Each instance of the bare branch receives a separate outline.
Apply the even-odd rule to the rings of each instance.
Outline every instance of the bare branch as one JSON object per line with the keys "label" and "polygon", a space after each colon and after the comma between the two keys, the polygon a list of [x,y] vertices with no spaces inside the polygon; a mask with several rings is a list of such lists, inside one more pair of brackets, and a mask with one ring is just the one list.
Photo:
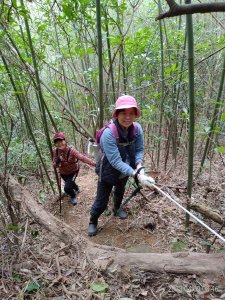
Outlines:
{"label": "bare branch", "polygon": [[173,0],[166,0],[169,6],[170,10],[159,15],[156,19],[156,20],[160,20],[166,18],[172,17],[180,15],[185,15],[189,14],[202,13],[221,12],[225,12],[225,2],[212,3],[208,3],[190,4],[179,5]]}

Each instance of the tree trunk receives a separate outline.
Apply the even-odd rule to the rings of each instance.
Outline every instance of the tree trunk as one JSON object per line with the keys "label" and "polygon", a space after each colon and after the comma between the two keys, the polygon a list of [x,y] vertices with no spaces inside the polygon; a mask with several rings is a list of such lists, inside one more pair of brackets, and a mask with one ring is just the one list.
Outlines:
{"label": "tree trunk", "polygon": [[108,272],[123,271],[123,268],[136,272],[137,268],[141,270],[153,272],[162,272],[182,274],[194,274],[208,276],[220,276],[224,273],[225,267],[225,254],[183,253],[129,253],[122,249],[114,248],[106,246],[102,246],[92,243],[85,238],[81,236],[72,228],[45,210],[43,206],[36,201],[29,192],[28,190],[23,187],[11,176],[6,180],[3,174],[0,172],[0,181],[2,187],[7,182],[10,194],[14,200],[20,203],[28,215],[36,221],[36,222],[56,236],[66,244],[71,244],[70,248],[77,249],[77,244],[82,248],[80,252],[88,256],[94,267],[100,268]]}
{"label": "tree trunk", "polygon": [[[194,147],[195,125],[195,95],[194,68],[194,47],[193,26],[192,15],[187,15],[186,18],[186,25],[188,44],[188,63],[189,91],[189,135],[188,158],[188,174],[187,193],[190,199],[192,194],[193,176],[193,169],[194,151]],[[189,221],[190,217],[189,214],[186,214],[186,219],[185,224],[187,228],[189,225]],[[190,4],[192,0],[185,0],[185,3]],[[189,203],[187,200],[187,210],[189,210]]]}
{"label": "tree trunk", "polygon": [[103,59],[102,38],[101,11],[101,5],[100,0],[96,0],[96,11],[97,25],[98,45],[98,61],[99,67],[98,65],[99,71],[99,107],[100,111],[99,118],[99,128],[103,127],[104,116],[103,101]]}

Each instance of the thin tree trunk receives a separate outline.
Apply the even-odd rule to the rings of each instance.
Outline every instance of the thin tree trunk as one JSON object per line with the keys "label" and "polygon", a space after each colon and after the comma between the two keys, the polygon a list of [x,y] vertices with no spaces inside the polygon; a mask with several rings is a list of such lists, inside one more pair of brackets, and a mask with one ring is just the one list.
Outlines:
{"label": "thin tree trunk", "polygon": [[[163,38],[162,27],[162,23],[163,22],[159,21],[160,39],[161,58],[161,94],[160,111],[159,130],[158,134],[159,136],[158,146],[157,161],[157,169],[159,168],[161,144],[162,126],[163,121],[164,103],[164,63],[164,55]],[[162,11],[161,2],[162,1],[158,0],[158,9],[160,15]]]}
{"label": "thin tree trunk", "polygon": [[103,127],[104,114],[103,105],[103,66],[102,47],[102,40],[101,21],[101,5],[100,0],[96,0],[96,9],[97,25],[98,43],[98,55],[99,73],[99,108],[100,112],[99,117],[99,126],[102,127]]}
{"label": "thin tree trunk", "polygon": [[[189,79],[189,141],[188,164],[188,174],[187,193],[190,200],[192,194],[193,172],[193,166],[194,144],[195,122],[195,103],[194,80],[194,53],[193,30],[193,26],[192,15],[187,15],[186,17],[187,27],[188,49],[188,67],[189,73],[188,71]],[[186,227],[188,227],[190,218],[189,214],[186,214]],[[185,3],[190,5],[191,1],[190,0],[186,0]],[[189,204],[189,200],[187,204],[187,209],[190,210]]]}
{"label": "thin tree trunk", "polygon": [[107,11],[105,11],[106,28],[107,42],[108,57],[109,61],[109,75],[111,78],[112,89],[113,95],[113,99],[115,103],[116,98],[115,89],[114,77],[113,68],[113,64],[111,51],[110,38],[108,22]]}

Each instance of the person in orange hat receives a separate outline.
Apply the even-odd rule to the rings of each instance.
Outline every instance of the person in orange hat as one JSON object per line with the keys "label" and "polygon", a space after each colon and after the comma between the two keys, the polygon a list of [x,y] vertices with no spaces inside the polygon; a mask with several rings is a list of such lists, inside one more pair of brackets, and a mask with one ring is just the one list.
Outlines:
{"label": "person in orange hat", "polygon": [[70,204],[77,205],[77,200],[76,196],[79,191],[79,189],[75,181],[79,171],[79,160],[91,166],[95,166],[97,164],[93,160],[82,154],[77,150],[66,142],[65,136],[62,132],[58,132],[53,135],[53,140],[55,147],[53,151],[53,167],[58,168],[61,178],[65,181],[64,190],[70,197]]}
{"label": "person in orange hat", "polygon": [[[135,98],[129,95],[125,95],[118,98],[112,115],[120,139],[116,138],[111,129],[106,127],[101,135],[100,146],[103,154],[96,166],[96,172],[99,177],[96,198],[91,208],[90,219],[88,229],[88,236],[94,236],[97,232],[98,219],[107,207],[110,194],[114,186],[113,203],[113,211],[114,215],[122,219],[127,219],[127,213],[120,207],[121,205],[125,190],[125,186],[129,176],[135,176],[138,169],[140,169],[142,165],[144,152],[144,144],[143,131],[141,125],[134,121],[140,116],[141,112],[137,105]],[[146,176],[143,174],[138,174],[138,180],[141,181],[146,180]],[[152,180],[154,184],[154,179],[149,177],[148,180]]]}

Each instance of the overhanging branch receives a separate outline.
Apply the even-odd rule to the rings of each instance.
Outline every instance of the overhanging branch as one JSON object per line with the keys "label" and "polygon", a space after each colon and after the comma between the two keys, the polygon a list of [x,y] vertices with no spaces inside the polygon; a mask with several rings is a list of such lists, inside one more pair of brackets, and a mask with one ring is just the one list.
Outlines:
{"label": "overhanging branch", "polygon": [[169,6],[170,10],[159,15],[156,19],[156,20],[160,20],[166,18],[172,17],[180,15],[194,14],[198,13],[202,13],[221,12],[225,12],[225,2],[212,3],[208,3],[190,4],[179,5],[173,0],[166,0]]}

